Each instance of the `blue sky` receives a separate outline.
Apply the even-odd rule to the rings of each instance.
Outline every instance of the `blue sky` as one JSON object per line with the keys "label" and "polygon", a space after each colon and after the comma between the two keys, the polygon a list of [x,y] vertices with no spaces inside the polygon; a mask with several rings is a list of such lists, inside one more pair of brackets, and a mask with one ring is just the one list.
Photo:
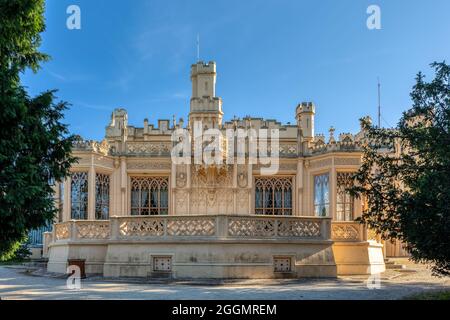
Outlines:
{"label": "blue sky", "polygon": [[[158,119],[187,118],[191,87],[189,76],[190,65],[197,60],[196,37],[200,33],[201,43],[200,60],[217,62],[218,76],[217,95],[223,97],[225,120],[248,115],[295,123],[295,106],[302,101],[313,101],[316,105],[316,132],[327,134],[329,126],[335,126],[338,132],[358,132],[359,118],[367,114],[376,119],[377,101],[377,77],[381,78],[382,92],[383,126],[395,125],[404,110],[410,106],[409,94],[417,72],[422,71],[431,77],[430,63],[434,61],[450,60],[450,0],[421,1],[393,0],[388,1],[342,0],[338,1],[292,0],[225,0],[217,1],[195,0],[165,1],[143,0],[47,0],[47,30],[43,35],[42,51],[52,55],[52,60],[44,65],[38,74],[26,73],[22,81],[32,95],[48,89],[59,89],[58,97],[73,104],[67,112],[65,122],[70,124],[71,131],[89,139],[101,140],[113,108],[122,107],[128,109],[130,125],[142,126],[144,117],[154,124]],[[68,30],[66,26],[66,9],[73,3],[81,8],[82,30]],[[382,30],[370,30],[366,27],[367,7],[375,3],[381,7]]]}

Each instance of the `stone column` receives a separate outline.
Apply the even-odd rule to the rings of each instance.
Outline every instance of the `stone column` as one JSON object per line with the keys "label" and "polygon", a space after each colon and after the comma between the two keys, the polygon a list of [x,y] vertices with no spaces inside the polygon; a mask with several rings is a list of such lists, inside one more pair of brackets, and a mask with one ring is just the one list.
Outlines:
{"label": "stone column", "polygon": [[177,166],[173,161],[171,164],[170,182],[169,197],[170,202],[168,215],[172,215],[176,214],[176,200],[177,194],[176,190],[177,170]]}
{"label": "stone column", "polygon": [[63,221],[61,222],[69,221],[71,218],[71,179],[72,178],[68,177],[64,180],[64,194],[63,213]]}
{"label": "stone column", "polygon": [[297,191],[296,200],[297,198],[295,211],[293,215],[298,216],[305,215],[302,213],[303,199],[303,159],[299,159],[297,164],[296,183],[295,190]]}
{"label": "stone column", "polygon": [[253,187],[253,171],[252,173],[253,166],[251,162],[252,161],[249,161],[248,166],[248,172],[247,176],[248,180],[248,191],[249,189],[248,196],[248,212],[249,214],[253,214],[255,210],[254,211],[254,207],[252,199],[253,191],[252,193]]}
{"label": "stone column", "polygon": [[238,174],[237,165],[236,161],[234,161],[233,168],[233,214],[236,214],[237,212],[237,174]]}
{"label": "stone column", "polygon": [[121,157],[120,162],[120,180],[121,200],[121,204],[120,208],[121,208],[120,216],[125,216],[131,214],[131,212],[127,212],[127,186],[128,182],[127,171],[127,166],[126,159],[125,157]]}
{"label": "stone column", "polygon": [[186,179],[187,195],[187,214],[190,215],[191,213],[191,201],[190,203],[191,197],[191,164],[187,164],[186,167]]}
{"label": "stone column", "polygon": [[93,165],[91,162],[91,167],[89,168],[88,175],[88,220],[95,220],[95,199],[96,195],[95,184],[95,170]]}
{"label": "stone column", "polygon": [[337,183],[336,170],[334,164],[334,158],[333,158],[331,171],[330,176],[330,217],[334,220],[336,217],[336,209],[337,189]]}

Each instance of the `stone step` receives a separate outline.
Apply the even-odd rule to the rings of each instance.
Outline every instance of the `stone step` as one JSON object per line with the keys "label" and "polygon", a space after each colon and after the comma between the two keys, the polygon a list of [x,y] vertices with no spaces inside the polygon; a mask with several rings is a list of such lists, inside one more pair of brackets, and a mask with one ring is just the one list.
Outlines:
{"label": "stone step", "polygon": [[386,270],[387,269],[395,269],[393,270],[405,269],[406,267],[405,265],[392,263],[393,264],[388,263],[388,264],[385,263]]}

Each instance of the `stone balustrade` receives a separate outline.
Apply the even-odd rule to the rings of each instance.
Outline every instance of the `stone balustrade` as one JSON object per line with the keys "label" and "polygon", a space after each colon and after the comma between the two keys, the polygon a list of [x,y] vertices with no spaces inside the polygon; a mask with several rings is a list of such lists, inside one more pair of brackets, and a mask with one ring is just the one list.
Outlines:
{"label": "stone balustrade", "polygon": [[99,221],[78,220],[55,224],[53,237],[53,241],[114,240],[162,240],[203,239],[207,240],[278,239],[301,240],[330,240],[331,234],[331,218],[317,217],[269,216],[215,215],[198,215],[196,216],[135,216],[113,217],[109,220]]}
{"label": "stone balustrade", "polygon": [[54,233],[52,237],[53,241],[68,240],[105,240],[110,238],[110,220],[97,220],[93,221],[89,220],[72,220],[67,222],[59,223],[55,224],[53,233]]}
{"label": "stone balustrade", "polygon": [[337,241],[369,241],[373,241],[380,242],[381,240],[379,236],[373,230],[369,229],[364,225],[358,222],[350,221],[344,221],[334,222],[333,220],[331,227],[331,234],[332,240]]}
{"label": "stone balustrade", "polygon": [[342,221],[340,222],[333,222],[331,228],[331,234],[332,240],[337,241],[365,241],[367,237],[366,236],[366,227],[358,222],[348,221]]}

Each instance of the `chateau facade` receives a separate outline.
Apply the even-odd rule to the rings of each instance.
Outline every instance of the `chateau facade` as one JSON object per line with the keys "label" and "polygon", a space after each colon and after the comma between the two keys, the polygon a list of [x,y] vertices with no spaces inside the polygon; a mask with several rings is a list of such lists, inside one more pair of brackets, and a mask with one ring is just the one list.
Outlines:
{"label": "chateau facade", "polygon": [[[80,160],[71,168],[72,176],[59,186],[57,204],[60,208],[60,215],[52,231],[44,235],[44,254],[49,258],[48,271],[65,273],[70,259],[84,259],[87,273],[115,277],[231,278],[326,277],[349,274],[371,274],[384,272],[383,245],[371,231],[353,220],[361,215],[363,203],[349,196],[345,189],[352,184],[351,174],[360,168],[362,154],[361,146],[364,141],[364,132],[335,135],[331,128],[329,137],[314,134],[315,105],[311,102],[299,104],[295,110],[296,125],[284,125],[276,121],[250,117],[224,122],[221,98],[216,96],[216,64],[199,62],[191,67],[192,93],[188,120],[159,120],[157,127],[144,120],[143,128],[128,125],[127,111],[119,108],[114,111],[103,142],[79,140],[74,144],[73,153]],[[194,137],[196,123],[200,123],[203,132],[213,129],[224,136],[216,142],[221,151],[221,164],[195,160],[196,144]],[[265,130],[278,133],[278,140],[269,140],[267,150],[272,162],[251,161],[250,136],[242,140],[227,136],[227,132],[240,130],[247,132]],[[173,146],[185,143],[192,152],[182,163],[173,161]],[[277,171],[273,174],[266,174],[264,169],[276,163]],[[189,135],[173,137],[181,128]],[[265,149],[258,143],[257,154]]]}

